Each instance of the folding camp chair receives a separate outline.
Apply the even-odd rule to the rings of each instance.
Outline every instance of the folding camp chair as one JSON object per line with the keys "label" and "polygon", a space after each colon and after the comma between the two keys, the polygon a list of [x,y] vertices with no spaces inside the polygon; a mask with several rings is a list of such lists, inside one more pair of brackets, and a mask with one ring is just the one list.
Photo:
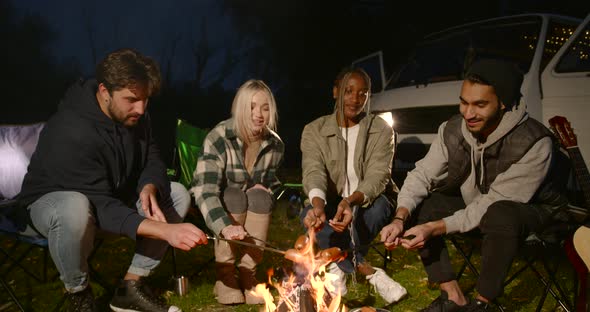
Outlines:
{"label": "folding camp chair", "polygon": [[[47,239],[39,235],[24,235],[20,233],[26,228],[26,219],[23,209],[15,198],[20,191],[21,184],[30,158],[37,144],[39,134],[44,125],[43,123],[22,125],[6,125],[0,126],[0,169],[0,283],[17,307],[22,311],[29,307],[31,299],[24,305],[19,299],[16,292],[7,281],[16,270],[24,272],[27,277],[39,283],[44,283],[48,281],[48,269],[50,264]],[[29,262],[37,258],[32,256],[37,252],[41,253],[42,266]]]}
{"label": "folding camp chair", "polygon": [[[208,133],[208,129],[202,129],[195,126],[183,119],[177,119],[176,136],[176,143],[173,157],[172,166],[168,171],[172,180],[177,181],[182,184],[188,189],[190,189],[199,154],[201,153],[204,139]],[[200,212],[193,208],[190,208],[188,217],[202,230],[207,232],[208,228]],[[176,267],[176,249],[172,247],[172,254],[174,266],[174,275],[177,276]],[[191,197],[194,208],[196,205],[192,196]]]}
{"label": "folding camp chair", "polygon": [[203,142],[208,132],[206,129],[199,128],[182,119],[177,119],[175,152],[173,158],[173,168],[170,170],[174,179],[185,186],[185,187],[190,189],[194,171],[196,168],[197,160],[202,148]]}
{"label": "folding camp chair", "polygon": [[[177,181],[182,184],[188,189],[190,189],[199,154],[201,153],[204,139],[208,133],[208,129],[201,129],[182,119],[177,119],[176,138],[176,144],[173,158],[172,167],[169,171],[172,180]],[[207,229],[204,220],[199,212],[192,208],[189,212],[189,216],[196,217],[197,225],[202,229]],[[193,197],[193,207],[196,206]]]}
{"label": "folding camp chair", "polygon": [[5,289],[5,292],[9,295],[11,299],[20,311],[25,311],[23,306],[20,303],[18,299],[12,289],[4,279],[0,276],[0,286],[2,286],[1,288]]}
{"label": "folding camp chair", "polygon": [[[47,281],[47,275],[48,253],[47,240],[42,237],[32,237],[20,235],[19,230],[23,229],[7,217],[12,213],[14,209],[21,209],[17,206],[17,202],[13,200],[2,200],[0,204],[0,282],[12,300],[21,311],[25,311],[26,305],[22,304],[12,287],[6,282],[15,269],[20,269],[29,277],[38,282],[43,283]],[[26,265],[27,259],[32,255],[35,250],[41,250],[43,261],[43,266],[40,272],[37,270],[32,269],[33,265]]]}
{"label": "folding camp chair", "polygon": [[303,185],[300,183],[284,183],[274,191],[274,196],[276,201],[286,198],[288,200],[288,204],[286,208],[286,214],[289,219],[295,218],[299,216],[303,208],[309,203],[304,193],[303,189]]}
{"label": "folding camp chair", "polygon": [[[32,302],[32,294],[29,286],[29,297],[25,302],[21,296],[21,291],[16,292],[7,281],[17,272],[24,272],[26,277],[38,283],[45,283],[56,278],[58,273],[51,277],[47,276],[52,263],[49,257],[48,239],[36,233],[22,233],[26,228],[28,220],[25,209],[17,198],[31,156],[34,152],[43,123],[22,125],[6,125],[0,126],[0,253],[0,288],[4,288],[10,298],[21,311],[30,310]],[[95,240],[94,248],[88,259],[91,278],[107,289],[107,285],[91,264],[94,255],[102,243],[109,235],[99,232]],[[59,309],[65,301],[65,295],[55,306],[55,310]],[[23,283],[23,279],[15,279],[18,289]],[[36,262],[39,258],[43,265]]]}
{"label": "folding camp chair", "polygon": [[[531,271],[543,287],[541,296],[537,304],[536,311],[541,311],[546,302],[547,295],[551,295],[557,304],[565,311],[573,311],[575,298],[571,299],[569,295],[574,292],[567,290],[557,276],[561,272],[566,255],[564,245],[574,230],[576,226],[564,224],[557,224],[555,228],[545,230],[538,234],[531,234],[520,248],[517,258],[521,264],[504,282],[504,287],[509,285],[527,271]],[[457,280],[464,276],[465,270],[469,269],[476,279],[480,274],[474,263],[472,258],[474,251],[480,247],[480,237],[476,233],[465,235],[450,235],[448,239],[462,257],[463,262],[457,274]],[[504,307],[497,301],[493,301],[499,310],[505,311]],[[468,289],[464,289],[465,292],[472,291],[474,284]],[[575,280],[573,288],[577,288]]]}

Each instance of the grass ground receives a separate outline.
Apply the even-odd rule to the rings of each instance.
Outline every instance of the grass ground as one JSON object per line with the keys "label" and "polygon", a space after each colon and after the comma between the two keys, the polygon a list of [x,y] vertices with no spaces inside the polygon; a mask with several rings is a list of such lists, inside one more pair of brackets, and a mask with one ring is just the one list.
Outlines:
{"label": "grass ground", "polygon": [[[190,282],[190,289],[187,295],[180,297],[173,293],[172,278],[174,274],[169,253],[159,268],[149,279],[149,283],[172,303],[187,311],[260,311],[260,306],[224,306],[217,303],[212,293],[215,277],[212,244],[197,247],[189,252],[177,251],[177,273],[187,276]],[[359,279],[354,283],[349,280],[349,293],[342,299],[349,308],[364,306],[382,307],[392,311],[416,311],[428,305],[440,292],[429,285],[421,263],[415,252],[398,249],[393,251],[391,261],[387,265],[386,271],[408,290],[408,296],[397,304],[386,306],[382,299],[377,297],[366,281]],[[133,242],[125,238],[110,239],[99,249],[92,263],[95,269],[110,287],[104,288],[93,280],[92,284],[93,290],[98,299],[101,309],[108,312],[108,303],[111,296],[110,292],[125,271],[133,253]],[[25,275],[22,270],[15,268],[4,278],[15,290],[23,302],[29,302],[28,307],[34,311],[51,311],[63,297],[63,289],[61,281],[57,278],[49,282],[39,285]],[[530,271],[524,273],[505,289],[505,294],[500,301],[507,311],[534,311],[542,293],[542,285]],[[287,217],[288,201],[280,200],[274,213],[268,240],[273,245],[284,250],[292,248],[297,237],[305,232],[296,220]],[[266,270],[291,265],[279,254],[266,252],[264,260],[260,267],[259,277],[264,280]],[[573,294],[573,275],[565,262],[559,262],[564,274],[558,278],[568,286],[566,293]],[[0,311],[18,311],[4,290],[0,288]],[[40,268],[42,263],[42,254],[35,251],[27,261],[29,268]],[[460,282],[463,289],[472,289],[475,282],[472,274],[468,270]],[[376,251],[370,251],[368,259],[374,266],[383,266],[383,259]],[[542,311],[562,311],[550,295]],[[462,264],[454,248],[450,247],[449,250],[457,268]],[[4,248],[11,244],[0,237],[0,243]],[[513,266],[513,271],[522,266],[523,262],[516,262]],[[50,265],[49,275],[56,276],[56,270]],[[475,263],[479,262],[477,251],[474,255]]]}

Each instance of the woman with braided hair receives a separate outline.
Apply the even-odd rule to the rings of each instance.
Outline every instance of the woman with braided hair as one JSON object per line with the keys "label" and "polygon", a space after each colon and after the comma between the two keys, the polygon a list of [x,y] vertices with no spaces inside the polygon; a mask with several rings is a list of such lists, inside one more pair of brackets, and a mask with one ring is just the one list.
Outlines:
{"label": "woman with braided hair", "polygon": [[334,289],[327,289],[333,295],[346,295],[346,273],[358,272],[364,275],[388,304],[398,301],[406,294],[406,289],[393,280],[381,269],[372,267],[364,258],[368,251],[368,246],[379,233],[382,227],[388,224],[393,216],[394,199],[397,188],[391,179],[391,170],[394,151],[394,131],[383,119],[371,113],[369,104],[371,81],[365,71],[359,68],[345,68],[337,77],[333,90],[333,96],[335,100],[334,113],[319,118],[306,125],[303,131],[301,140],[303,179],[303,185],[311,204],[303,210],[301,217],[305,227],[316,232],[317,243],[321,249],[336,247],[346,250],[353,250],[345,260],[338,263],[331,263],[328,267],[328,272],[339,275],[339,279],[333,282]]}

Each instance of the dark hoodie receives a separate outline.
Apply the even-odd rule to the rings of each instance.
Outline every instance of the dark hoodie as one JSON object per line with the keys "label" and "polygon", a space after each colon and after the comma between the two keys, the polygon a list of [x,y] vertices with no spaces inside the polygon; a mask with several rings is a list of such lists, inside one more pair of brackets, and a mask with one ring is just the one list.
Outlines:
{"label": "dark hoodie", "polygon": [[100,228],[110,232],[122,234],[135,240],[138,226],[144,219],[136,210],[135,203],[142,188],[149,183],[155,184],[159,191],[160,202],[169,203],[170,185],[166,175],[166,168],[159,155],[159,151],[153,138],[148,113],[141,117],[139,122],[134,128],[127,128],[111,119],[102,112],[96,99],[97,84],[95,80],[77,82],[69,88],[60,104],[58,111],[47,123],[40,135],[39,142],[30,162],[19,197],[25,207],[45,194],[55,191],[74,191],[82,193],[87,196],[93,207]]}

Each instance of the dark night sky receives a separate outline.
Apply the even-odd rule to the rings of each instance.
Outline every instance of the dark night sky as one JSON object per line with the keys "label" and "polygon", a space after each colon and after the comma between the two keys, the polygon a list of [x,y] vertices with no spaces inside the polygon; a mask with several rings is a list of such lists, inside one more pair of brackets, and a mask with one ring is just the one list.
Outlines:
{"label": "dark night sky", "polygon": [[[39,17],[53,36],[41,34],[47,41],[35,57],[46,58],[58,68],[67,68],[76,75],[89,76],[93,73],[94,64],[109,52],[122,47],[135,48],[158,61],[168,85],[176,90],[175,97],[162,97],[163,106],[149,108],[156,111],[163,126],[161,136],[165,151],[172,144],[174,120],[179,117],[209,128],[228,115],[234,90],[248,78],[264,79],[275,93],[279,107],[279,132],[287,146],[286,164],[298,167],[300,133],[304,124],[331,111],[331,84],[338,69],[356,59],[382,49],[387,67],[392,70],[417,40],[427,33],[474,20],[512,14],[536,12],[561,14],[584,18],[590,11],[590,0],[452,1],[324,0],[144,0],[113,0],[91,1],[65,0],[0,0],[14,8],[11,19],[18,20],[32,15]],[[20,112],[0,117],[0,122],[15,123],[45,118],[56,106],[66,85],[56,84],[52,76],[46,77],[35,64],[10,75],[13,85],[3,84],[12,97],[9,102],[19,102]],[[18,45],[12,53],[20,54]],[[3,62],[14,62],[5,56]],[[31,111],[38,113],[31,118]]]}
{"label": "dark night sky", "polygon": [[[242,42],[256,40],[254,36],[250,37],[239,31],[234,19],[223,7],[224,0],[175,0],[167,1],[115,0],[89,1],[67,0],[19,0],[11,2],[20,14],[36,14],[44,18],[57,36],[50,46],[50,51],[57,62],[76,62],[83,74],[91,75],[95,62],[107,53],[117,48],[125,46],[135,48],[163,63],[169,58],[173,59],[171,71],[175,80],[191,79],[193,75],[191,71],[195,65],[190,55],[195,45],[205,41],[217,59],[210,62],[204,76],[214,76],[229,49],[249,49],[252,44]],[[342,17],[343,22],[392,42],[402,32],[411,32],[419,35],[448,26],[486,17],[528,12],[548,12],[571,15],[583,18],[590,9],[589,1],[581,0],[552,1],[546,0],[511,1],[507,0],[483,1],[429,1],[407,2],[380,0],[342,1],[322,1],[336,7],[349,5],[354,13]],[[297,10],[286,14],[307,15],[317,10],[314,1],[281,0],[273,6],[287,8],[294,5]],[[246,68],[247,59],[237,63],[229,78],[224,81],[224,86],[231,89],[237,86],[248,74]],[[342,25],[318,25],[317,32],[329,36]],[[366,43],[366,50],[350,57],[356,57],[371,53],[379,48],[379,43]],[[382,23],[369,23],[355,22],[355,18],[389,19]],[[233,0],[224,3],[258,3],[266,2],[261,0]],[[262,15],[282,13],[274,8],[268,7],[275,12],[258,12]],[[336,10],[332,12],[325,10],[322,15],[339,14]],[[385,13],[381,10],[389,10],[394,13]],[[317,49],[323,49],[331,47],[313,47]],[[296,15],[292,22],[299,20]],[[334,20],[333,16],[325,20]]]}
{"label": "dark night sky", "polygon": [[[142,1],[138,0],[128,1],[111,0],[93,1],[61,0],[44,1],[40,0],[19,0],[12,3],[21,14],[36,14],[44,18],[57,35],[56,39],[50,45],[50,52],[57,62],[76,62],[84,75],[92,75],[95,63],[110,51],[122,47],[132,47],[162,63],[170,57],[174,59],[172,68],[173,78],[177,80],[190,79],[192,75],[190,70],[194,65],[190,55],[194,45],[204,37],[212,49],[220,51],[225,47],[230,47],[233,41],[238,40],[229,16],[225,15],[221,8],[221,1]],[[206,75],[215,75],[215,60],[207,70]],[[206,25],[205,29],[201,31],[201,25]],[[170,51],[175,44],[175,51]],[[96,54],[93,58],[93,49]]]}

